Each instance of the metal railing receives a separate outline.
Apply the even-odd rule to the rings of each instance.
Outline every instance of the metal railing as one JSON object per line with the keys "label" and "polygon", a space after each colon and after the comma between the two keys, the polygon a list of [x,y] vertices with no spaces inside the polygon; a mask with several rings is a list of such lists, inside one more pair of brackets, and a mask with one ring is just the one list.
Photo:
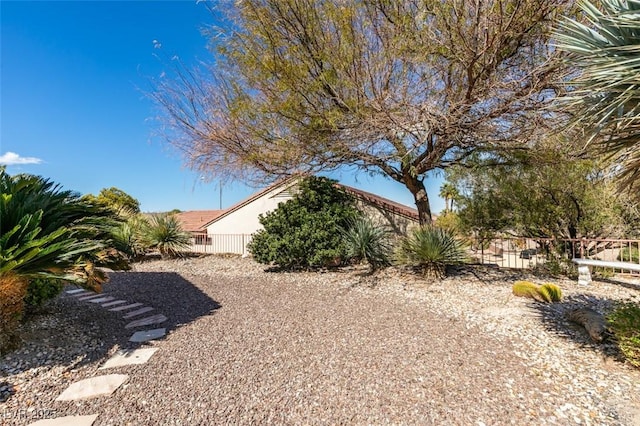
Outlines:
{"label": "metal railing", "polygon": [[[495,264],[500,267],[522,269],[532,268],[550,262],[569,262],[574,258],[580,258],[595,259],[618,262],[626,262],[640,264],[640,240],[620,239],[562,239],[540,238],[497,238],[481,243],[475,242],[471,244],[470,255],[473,260],[483,264]],[[608,269],[612,272],[637,273],[632,271],[617,269]]]}
{"label": "metal railing", "polygon": [[247,253],[247,246],[251,240],[251,234],[215,234],[199,233],[193,232],[189,251],[197,253],[226,254],[239,254],[243,255]]}

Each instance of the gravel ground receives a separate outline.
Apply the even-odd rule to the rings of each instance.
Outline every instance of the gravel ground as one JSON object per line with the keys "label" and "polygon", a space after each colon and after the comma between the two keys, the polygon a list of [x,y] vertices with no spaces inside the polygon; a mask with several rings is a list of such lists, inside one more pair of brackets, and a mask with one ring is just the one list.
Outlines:
{"label": "gravel ground", "polygon": [[72,382],[100,374],[98,367],[118,349],[133,347],[122,315],[63,294],[23,327],[24,347],[0,360],[0,397],[10,395],[0,406],[0,423],[25,425],[40,418],[77,414],[99,414],[96,425],[322,424],[538,425],[543,424],[640,425],[640,371],[621,363],[612,344],[593,345],[584,331],[564,321],[564,310],[584,304],[605,312],[615,300],[640,299],[639,287],[597,282],[585,290],[570,281],[556,281],[564,290],[565,302],[546,306],[510,295],[511,283],[526,276],[484,268],[460,270],[442,282],[430,283],[393,268],[368,276],[360,269],[320,273],[268,273],[249,259],[208,257],[175,261],[154,261],[136,265],[134,272],[111,274],[111,282],[104,287],[105,294],[151,306],[168,317],[166,338],[142,345],[160,348],[147,364],[115,368],[108,372],[129,374],[129,380],[111,396],[76,402],[53,401]]}

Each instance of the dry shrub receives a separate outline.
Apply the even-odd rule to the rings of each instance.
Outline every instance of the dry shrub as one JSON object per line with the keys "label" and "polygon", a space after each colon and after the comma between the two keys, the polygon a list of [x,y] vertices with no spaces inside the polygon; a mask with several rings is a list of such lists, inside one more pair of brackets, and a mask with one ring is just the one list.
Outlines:
{"label": "dry shrub", "polygon": [[24,309],[24,299],[26,295],[27,287],[27,280],[15,275],[2,275],[0,278],[0,354],[4,353],[12,349],[17,342],[17,337],[15,333]]}

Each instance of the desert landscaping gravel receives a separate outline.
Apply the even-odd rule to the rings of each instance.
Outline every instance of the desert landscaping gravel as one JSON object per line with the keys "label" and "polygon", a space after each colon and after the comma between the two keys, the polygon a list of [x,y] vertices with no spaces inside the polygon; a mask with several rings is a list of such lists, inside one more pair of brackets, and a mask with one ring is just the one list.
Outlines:
{"label": "desert landscaping gravel", "polygon": [[[110,273],[111,281],[103,287],[105,295],[151,307],[167,317],[165,338],[140,344],[127,341],[134,330],[127,330],[124,315],[64,293],[22,326],[23,347],[0,360],[0,424],[26,425],[42,418],[98,414],[95,425],[336,424],[499,425],[640,425],[640,372],[621,361],[612,343],[593,344],[582,328],[566,322],[564,311],[584,304],[605,313],[616,300],[640,300],[640,286],[596,281],[586,289],[569,280],[550,280],[560,285],[566,297],[562,303],[546,305],[511,295],[513,281],[528,278],[540,283],[540,278],[483,267],[466,267],[442,281],[425,280],[407,271],[391,268],[368,276],[363,268],[324,272],[274,273],[248,259],[212,257],[138,263],[131,272]],[[147,364],[110,368],[109,373],[128,374],[130,379],[111,396],[79,401],[54,401],[73,382],[98,375],[98,368],[119,349],[138,347],[159,348]]]}

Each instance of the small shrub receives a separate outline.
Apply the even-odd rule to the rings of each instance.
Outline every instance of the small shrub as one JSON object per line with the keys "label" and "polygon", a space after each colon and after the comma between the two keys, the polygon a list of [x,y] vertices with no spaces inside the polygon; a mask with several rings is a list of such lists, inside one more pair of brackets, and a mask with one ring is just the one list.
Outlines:
{"label": "small shrub", "polygon": [[545,283],[540,286],[539,290],[542,296],[542,292],[545,294],[544,299],[549,302],[557,302],[561,301],[562,297],[562,293],[560,287],[555,284],[551,283]]}
{"label": "small shrub", "polygon": [[24,301],[27,309],[32,309],[40,307],[46,302],[56,297],[62,291],[64,284],[61,280],[42,278],[36,278],[29,281]]}
{"label": "small shrub", "polygon": [[389,265],[390,261],[391,246],[388,239],[389,233],[386,229],[373,223],[369,218],[362,217],[349,221],[347,229],[342,231],[346,248],[346,256],[350,259],[358,261],[365,261],[370,265],[372,270]]}
{"label": "small shrub", "polygon": [[260,263],[286,269],[315,268],[338,265],[343,261],[346,255],[345,243],[341,230],[348,226],[348,222],[359,215],[354,198],[343,190],[335,186],[335,181],[320,177],[309,177],[301,180],[298,193],[290,200],[279,204],[278,208],[263,215],[259,219],[264,228],[254,234],[248,248],[254,259]]}
{"label": "small shrub", "polygon": [[516,281],[512,287],[512,291],[515,296],[532,298],[536,300],[540,300],[541,296],[539,292],[539,289],[537,285],[529,281]]}
{"label": "small shrub", "polygon": [[640,368],[640,305],[632,303],[625,303],[616,307],[612,313],[608,315],[607,320],[609,327],[615,338],[620,350],[629,363],[636,367]]}
{"label": "small shrub", "polygon": [[440,278],[445,275],[447,266],[465,263],[467,258],[464,244],[456,238],[452,231],[434,227],[427,226],[417,228],[407,237],[402,240],[396,255],[396,258],[399,263],[412,265],[421,268],[425,275]]}

